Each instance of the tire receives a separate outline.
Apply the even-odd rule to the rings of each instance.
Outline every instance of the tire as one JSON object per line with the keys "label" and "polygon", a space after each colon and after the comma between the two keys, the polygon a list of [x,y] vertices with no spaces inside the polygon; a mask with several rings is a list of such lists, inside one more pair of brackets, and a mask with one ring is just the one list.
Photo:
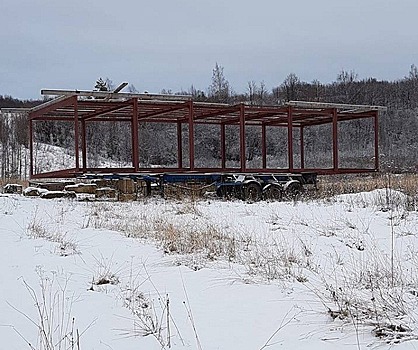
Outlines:
{"label": "tire", "polygon": [[298,199],[303,191],[303,189],[302,185],[298,182],[293,182],[289,184],[286,189],[286,197],[289,199],[294,199],[292,200]]}
{"label": "tire", "polygon": [[267,200],[278,201],[282,200],[283,194],[282,188],[280,186],[276,185],[272,184],[274,185],[270,185],[270,186],[265,192],[265,197]]}
{"label": "tire", "polygon": [[227,196],[226,189],[224,186],[220,186],[220,187],[216,189],[216,192],[217,196],[223,198]]}
{"label": "tire", "polygon": [[262,191],[260,185],[259,185],[255,183],[248,183],[243,189],[243,199],[251,202],[255,202],[260,200],[262,196]]}

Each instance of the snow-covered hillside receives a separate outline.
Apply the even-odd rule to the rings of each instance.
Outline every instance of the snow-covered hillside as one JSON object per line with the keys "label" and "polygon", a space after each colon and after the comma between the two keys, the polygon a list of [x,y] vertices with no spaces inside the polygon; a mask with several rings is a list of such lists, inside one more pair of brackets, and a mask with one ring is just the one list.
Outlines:
{"label": "snow-covered hillside", "polygon": [[412,349],[417,346],[418,262],[418,217],[407,197],[400,193],[377,190],[372,192],[334,197],[325,201],[248,203],[237,201],[204,200],[192,202],[156,199],[134,202],[80,202],[67,199],[49,200],[11,195],[0,196],[0,253],[1,269],[0,336],[6,349],[40,348],[40,338],[54,337],[55,349],[77,349],[78,330],[80,349],[333,349],[385,348]]}

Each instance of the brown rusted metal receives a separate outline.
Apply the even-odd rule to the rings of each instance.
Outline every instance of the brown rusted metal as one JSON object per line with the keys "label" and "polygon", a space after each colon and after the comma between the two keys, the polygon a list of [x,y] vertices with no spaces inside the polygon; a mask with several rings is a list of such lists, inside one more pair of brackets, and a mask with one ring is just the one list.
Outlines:
{"label": "brown rusted metal", "polygon": [[78,107],[78,100],[76,96],[73,97],[74,115],[74,145],[75,151],[74,149],[75,157],[75,165],[77,172],[80,168],[79,157],[79,128]]}
{"label": "brown rusted metal", "polygon": [[221,169],[225,169],[226,167],[226,128],[225,124],[221,124],[220,127],[221,128],[220,133],[220,144],[221,162]]}
{"label": "brown rusted metal", "polygon": [[379,140],[379,134],[378,136],[379,130],[379,125],[378,120],[379,114],[377,110],[374,114],[374,119],[373,117],[374,123],[374,149],[375,155],[374,153],[375,163],[375,169],[378,170],[379,170],[379,148],[378,144]]}
{"label": "brown rusted metal", "polygon": [[240,170],[243,172],[247,171],[246,170],[246,153],[245,122],[245,109],[244,104],[241,104],[240,107]]}
{"label": "brown rusted metal", "polygon": [[194,170],[194,114],[193,103],[190,99],[189,104],[189,113],[188,117],[189,127],[189,164],[190,170]]}
{"label": "brown rusted metal", "polygon": [[182,139],[182,124],[181,122],[177,122],[177,153],[178,151],[177,158],[178,168],[181,169],[183,168],[183,158]]}
{"label": "brown rusted metal", "polygon": [[289,105],[288,110],[288,121],[287,125],[288,135],[288,163],[289,171],[292,172],[294,168],[293,163],[293,107]]}
{"label": "brown rusted metal", "polygon": [[[31,178],[74,176],[74,174],[90,172],[137,172],[148,172],[152,169],[140,167],[139,161],[140,155],[138,130],[140,123],[177,123],[177,167],[157,168],[161,171],[192,172],[196,171],[215,172],[223,171],[242,172],[271,172],[280,170],[294,172],[312,171],[321,174],[350,173],[377,171],[379,166],[378,131],[378,113],[385,109],[378,106],[368,106],[315,103],[307,103],[295,101],[286,106],[249,106],[242,103],[233,105],[197,102],[183,96],[176,99],[175,94],[167,97],[160,95],[83,92],[71,92],[63,90],[63,95],[34,108],[29,111],[30,157],[31,161],[30,174]],[[132,153],[132,167],[122,168],[88,168],[87,156],[86,123],[93,126],[97,122],[110,122],[113,121],[131,123]],[[68,121],[74,123],[75,168],[39,174],[34,173],[34,121]],[[374,164],[370,169],[360,168],[347,169],[339,168],[338,155],[338,122],[352,120],[372,117],[374,129]],[[332,128],[332,144],[333,160],[331,169],[305,169],[304,131],[311,126],[329,124]],[[220,125],[220,167],[212,168],[195,168],[195,126],[199,124]],[[288,164],[287,169],[272,169],[267,167],[267,127],[283,127],[287,129],[288,148],[287,152]],[[246,129],[248,125],[261,127],[261,169],[248,169],[246,162]],[[238,168],[226,168],[226,125],[234,125],[239,128],[240,163]],[[296,167],[294,163],[293,130],[296,126],[300,131],[300,167]],[[185,167],[183,163],[182,126],[188,131],[189,165]],[[82,158],[81,169],[79,156],[80,146]],[[58,96],[61,90],[54,90]]]}
{"label": "brown rusted metal", "polygon": [[266,125],[264,124],[262,124],[261,129],[261,135],[262,153],[262,168],[266,168],[267,166],[267,140],[266,129]]}
{"label": "brown rusted metal", "polygon": [[132,106],[132,121],[131,125],[132,147],[132,164],[136,171],[139,169],[139,142],[138,121],[138,100],[134,98],[134,99],[131,100]]}
{"label": "brown rusted metal", "polygon": [[334,171],[338,171],[338,162],[339,158],[338,153],[338,116],[337,109],[333,109],[332,118],[332,134],[333,150],[332,154],[333,158],[333,167]]}
{"label": "brown rusted metal", "polygon": [[87,167],[87,151],[86,132],[86,122],[85,120],[81,120],[81,125],[82,151],[82,168],[84,171]]}
{"label": "brown rusted metal", "polygon": [[300,167],[303,172],[305,165],[305,158],[304,141],[304,127],[300,127],[299,129],[300,131]]}
{"label": "brown rusted metal", "polygon": [[33,120],[29,118],[29,146],[30,158],[29,177],[32,178],[34,174],[33,163],[34,165],[34,160],[33,147],[34,143],[33,126]]}

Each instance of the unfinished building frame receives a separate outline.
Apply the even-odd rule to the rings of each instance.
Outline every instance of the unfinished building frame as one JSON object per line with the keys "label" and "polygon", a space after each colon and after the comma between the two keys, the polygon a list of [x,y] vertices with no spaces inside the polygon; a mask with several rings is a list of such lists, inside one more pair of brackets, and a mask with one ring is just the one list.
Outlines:
{"label": "unfinished building frame", "polygon": [[[373,106],[291,101],[282,106],[257,106],[241,103],[232,105],[215,103],[194,102],[189,96],[140,94],[89,91],[41,90],[41,94],[57,97],[34,108],[29,111],[30,155],[30,178],[68,178],[87,173],[140,173],[163,172],[231,172],[250,173],[289,172],[293,173],[312,172],[324,174],[359,173],[377,171],[379,167],[379,147],[378,142],[379,112],[387,110],[383,107]],[[112,167],[88,167],[87,151],[88,145],[86,134],[87,126],[98,122],[124,122],[130,124],[131,148],[131,166],[122,168]],[[60,121],[72,123],[74,132],[74,167],[50,172],[35,171],[34,152],[34,124],[39,122]],[[141,150],[139,146],[139,123],[169,123],[177,126],[177,167],[158,168],[140,167]],[[369,168],[360,167],[354,168],[344,168],[339,165],[338,122],[371,118],[373,127],[374,153],[373,165]],[[305,168],[305,155],[304,134],[308,127],[327,124],[332,126],[332,166],[328,168]],[[218,125],[220,130],[220,167],[212,168],[195,166],[195,126],[201,124]],[[268,168],[267,159],[267,127],[284,127],[287,131],[287,169]],[[261,128],[261,167],[249,169],[246,159],[246,129],[249,125]],[[238,167],[227,167],[226,146],[226,128],[229,125],[239,126],[239,148],[240,158]],[[183,163],[183,125],[188,130],[188,163],[186,167]],[[296,127],[298,130],[299,159],[296,167],[294,143]]]}

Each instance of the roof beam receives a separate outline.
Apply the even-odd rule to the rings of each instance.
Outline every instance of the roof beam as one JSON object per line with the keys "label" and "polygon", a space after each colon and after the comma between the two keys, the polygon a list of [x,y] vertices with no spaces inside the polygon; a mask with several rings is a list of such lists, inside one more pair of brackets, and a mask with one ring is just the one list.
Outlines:
{"label": "roof beam", "polygon": [[41,118],[37,118],[49,112],[51,112],[61,107],[72,106],[74,105],[74,101],[75,96],[73,95],[68,95],[66,96],[62,96],[35,107],[30,110],[29,114],[29,118],[32,119],[43,119]]}
{"label": "roof beam", "polygon": [[202,112],[198,114],[195,114],[194,120],[205,119],[207,118],[221,116],[229,114],[235,112],[239,112],[240,110],[240,105],[234,105],[232,106],[215,110],[211,110],[210,112]]}
{"label": "roof beam", "polygon": [[[132,100],[131,100],[124,102],[120,102],[113,106],[109,108],[109,107],[102,108],[96,111],[91,112],[85,115],[80,115],[80,119],[87,120],[91,119],[111,113],[127,107],[131,106]],[[107,102],[110,103],[112,102]]]}
{"label": "roof beam", "polygon": [[140,113],[139,120],[149,118],[155,116],[160,115],[178,110],[184,109],[188,107],[188,102],[184,102],[179,105],[173,106],[171,107],[153,111],[145,113]]}
{"label": "roof beam", "polygon": [[370,105],[360,105],[350,104],[328,103],[318,102],[296,101],[290,101],[285,104],[293,107],[300,108],[313,108],[315,109],[322,108],[326,109],[331,108],[350,110],[354,110],[358,109],[362,111],[369,110],[375,110],[384,112],[387,111],[387,107]]}

